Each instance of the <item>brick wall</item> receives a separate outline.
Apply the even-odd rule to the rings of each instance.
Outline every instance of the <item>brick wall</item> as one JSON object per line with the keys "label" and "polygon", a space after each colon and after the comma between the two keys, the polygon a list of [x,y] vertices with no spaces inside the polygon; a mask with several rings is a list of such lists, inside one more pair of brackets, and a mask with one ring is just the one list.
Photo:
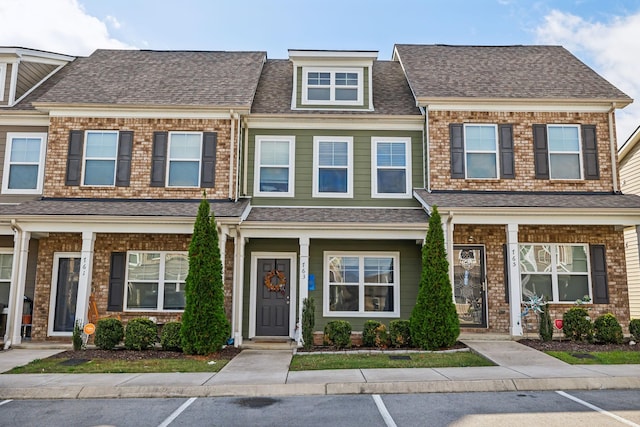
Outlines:
{"label": "brick wall", "polygon": [[[605,244],[609,292],[609,304],[592,304],[588,305],[592,319],[606,313],[613,313],[626,331],[628,326],[629,318],[628,292],[626,278],[626,267],[624,255],[624,239],[622,231],[618,231],[612,226],[528,226],[524,225],[519,227],[519,243],[572,243]],[[454,230],[454,244],[468,245],[470,236],[475,244],[485,244],[487,267],[486,268],[488,315],[488,329],[476,329],[466,328],[463,332],[485,332],[508,333],[510,326],[509,304],[505,300],[504,258],[502,245],[506,243],[506,235],[505,226],[497,225],[464,225],[456,224]],[[572,304],[551,303],[550,308],[551,319],[561,319],[564,312],[573,306]],[[527,326],[533,331],[538,330],[535,318],[532,314],[527,320]]]}
{"label": "brick wall", "polygon": [[[202,188],[182,188],[150,187],[153,131],[184,131],[217,132],[216,170],[215,187],[206,189],[208,197],[213,199],[233,198],[229,193],[230,129],[230,120],[196,119],[151,119],[129,118],[95,118],[51,117],[48,143],[43,196],[48,197],[122,198],[162,198],[173,199],[202,198]],[[129,187],[102,187],[66,186],[65,183],[69,136],[69,130],[111,130],[134,131],[134,137],[130,182]]]}
{"label": "brick wall", "polygon": [[[435,111],[429,113],[429,130],[430,182],[432,190],[463,190],[522,191],[613,191],[608,117],[607,113],[585,113],[483,112]],[[596,125],[600,174],[600,180],[535,180],[534,158],[532,124],[587,124]],[[472,179],[451,179],[450,157],[449,123],[472,123],[513,124],[513,130],[515,165],[515,179],[502,180]]]}
{"label": "brick wall", "polygon": [[[92,290],[100,316],[115,314],[107,311],[108,292],[110,268],[110,257],[112,252],[123,252],[129,250],[156,251],[188,251],[191,235],[159,234],[97,234],[94,249],[94,259],[92,275]],[[40,239],[40,247],[35,289],[33,326],[32,339],[37,340],[45,340],[54,339],[47,336],[49,305],[51,290],[53,259],[55,252],[80,252],[82,244],[80,234],[59,233],[51,233],[48,237]],[[229,320],[231,316],[234,242],[231,238],[226,245],[225,274],[225,311]],[[181,319],[181,313],[137,312],[117,312],[123,321],[142,316],[152,316],[157,318],[160,323]]]}

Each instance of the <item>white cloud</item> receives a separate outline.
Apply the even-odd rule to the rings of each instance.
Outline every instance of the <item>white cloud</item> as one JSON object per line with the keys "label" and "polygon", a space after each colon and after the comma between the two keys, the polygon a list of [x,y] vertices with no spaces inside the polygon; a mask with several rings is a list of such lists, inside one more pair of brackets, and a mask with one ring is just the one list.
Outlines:
{"label": "white cloud", "polygon": [[[32,48],[73,55],[88,55],[96,49],[101,48],[128,49],[133,47],[110,36],[106,23],[97,18],[86,13],[77,0],[1,0],[0,5],[0,45]],[[114,18],[108,16],[107,20],[116,30],[120,23]]]}
{"label": "white cloud", "polygon": [[112,27],[116,29],[120,29],[122,25],[117,19],[116,17],[109,15],[106,18],[107,23],[109,23]]}
{"label": "white cloud", "polygon": [[555,10],[546,15],[544,24],[535,29],[539,43],[562,45],[578,56],[605,78],[635,100],[634,104],[616,112],[618,146],[622,145],[640,123],[640,80],[638,73],[640,66],[640,13],[621,17],[616,17],[607,22],[589,22],[578,16]]}

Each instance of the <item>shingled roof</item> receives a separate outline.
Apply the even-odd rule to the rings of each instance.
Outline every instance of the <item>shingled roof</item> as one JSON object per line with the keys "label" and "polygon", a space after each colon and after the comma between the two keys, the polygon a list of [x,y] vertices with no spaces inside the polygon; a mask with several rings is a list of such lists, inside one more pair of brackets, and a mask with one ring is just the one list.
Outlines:
{"label": "shingled roof", "polygon": [[316,208],[290,207],[284,208],[262,207],[253,207],[247,217],[245,222],[273,222],[296,223],[341,223],[364,224],[411,224],[426,225],[430,219],[422,208],[406,209],[380,208]]}
{"label": "shingled roof", "polygon": [[42,103],[84,104],[201,106],[214,107],[250,107],[266,56],[264,52],[161,51],[139,50],[97,50],[91,56],[70,65],[66,76],[37,100]]}
{"label": "shingled roof", "polygon": [[631,98],[608,82],[564,48],[560,46],[468,46],[395,44],[396,57],[403,66],[413,92],[417,99],[452,98],[507,99],[583,100],[616,101],[626,104],[632,102]]}
{"label": "shingled roof", "polygon": [[252,108],[252,113],[259,114],[313,114],[398,115],[421,115],[416,105],[400,64],[394,61],[374,61],[372,74],[374,111],[361,111],[351,110],[347,111],[331,110],[292,110],[291,106],[293,86],[293,63],[288,60],[277,59],[267,61],[264,66]]}

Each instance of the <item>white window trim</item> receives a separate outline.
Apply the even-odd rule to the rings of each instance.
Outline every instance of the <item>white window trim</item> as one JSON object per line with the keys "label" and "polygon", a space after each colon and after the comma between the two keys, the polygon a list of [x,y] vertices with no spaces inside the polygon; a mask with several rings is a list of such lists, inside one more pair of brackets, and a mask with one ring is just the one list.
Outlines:
{"label": "white window trim", "polygon": [[[371,198],[384,198],[401,199],[412,198],[412,159],[411,152],[412,146],[410,137],[371,137]],[[405,148],[406,158],[405,160],[406,164],[405,168],[406,174],[406,189],[405,193],[378,193],[377,172],[378,168],[377,163],[377,145],[382,142],[405,143]],[[392,167],[393,169],[397,169],[399,167]]]}
{"label": "white window trim", "polygon": [[[559,181],[571,181],[584,180],[583,165],[582,141],[581,128],[580,124],[547,124],[547,151],[549,170],[549,179]],[[559,151],[552,151],[550,147],[551,147],[549,135],[549,129],[554,127],[572,127],[577,128],[578,142],[578,148],[577,152]],[[554,154],[562,155],[563,154],[574,154],[578,153],[578,162],[579,160],[578,168],[580,176],[577,178],[556,178],[552,177],[551,162],[551,155]]]}
{"label": "white window trim", "polygon": [[[147,250],[141,251],[134,250],[126,252],[125,288],[124,290],[123,307],[123,312],[176,312],[181,313],[185,310],[167,309],[162,308],[164,304],[164,295],[166,256],[168,254],[184,254],[188,256],[188,251],[159,251]],[[129,274],[129,256],[131,253],[135,253],[139,254],[148,253],[160,254],[160,261],[158,277],[158,293],[156,309],[144,308],[128,308],[128,296]],[[137,282],[152,283],[156,283],[154,280],[137,280]],[[183,284],[186,280],[186,276],[184,281],[180,281]],[[172,282],[178,282],[178,281],[169,281]]]}
{"label": "white window trim", "polygon": [[[518,254],[523,246],[548,245],[551,249],[551,272],[523,272],[520,268],[520,260],[518,257],[518,268],[520,272],[520,282],[523,274],[538,275],[546,276],[551,275],[553,300],[547,302],[554,304],[564,304],[571,303],[575,300],[569,301],[562,301],[559,299],[558,276],[559,274],[563,274],[581,276],[586,276],[588,281],[588,294],[591,301],[593,301],[593,293],[591,277],[591,265],[589,244],[581,243],[548,243],[520,243],[518,246]],[[587,270],[586,272],[576,272],[568,273],[558,272],[557,265],[557,255],[558,247],[562,246],[580,246],[584,247],[586,256]],[[527,301],[524,295],[524,291],[521,284],[522,303]]]}
{"label": "white window trim", "polygon": [[[364,73],[362,67],[354,68],[340,68],[306,67],[302,67],[302,96],[301,105],[330,105],[353,106],[362,106],[364,89],[363,78]],[[308,99],[308,89],[316,85],[308,86],[308,74],[312,72],[330,73],[330,100],[312,100]],[[335,82],[336,77],[336,73],[344,73],[355,73],[358,75],[357,98],[355,101],[341,101],[335,99],[335,93],[336,89],[345,88],[354,88],[354,86],[337,86]]]}
{"label": "white window trim", "polygon": [[[8,284],[9,288],[9,291],[11,290],[11,285],[13,282],[14,276],[13,259],[14,253],[12,249],[10,248],[0,248],[0,256],[3,255],[11,255],[12,257],[11,272],[9,279],[0,279],[0,283],[4,282]],[[11,302],[11,292],[9,292],[9,302]]]}
{"label": "white window trim", "polygon": [[[44,171],[47,140],[47,133],[19,133],[7,133],[3,175],[2,188],[2,194],[41,194],[43,190]],[[11,163],[10,159],[11,155],[11,150],[14,138],[39,138],[41,142],[40,149],[40,157],[38,163],[38,172],[36,189],[9,189],[9,176]]]}
{"label": "white window trim", "polygon": [[[55,305],[57,294],[58,280],[59,262],[60,258],[74,258],[81,259],[81,252],[55,252],[54,254],[51,283],[50,298],[48,321],[48,336],[72,336],[73,332],[54,332],[53,327],[54,327]],[[76,302],[76,309],[77,307],[77,300]]]}
{"label": "white window trim", "polygon": [[[464,125],[464,145],[465,177],[466,179],[481,180],[495,180],[500,179],[500,166],[499,143],[499,137],[497,124],[469,123]],[[495,177],[468,177],[468,167],[467,154],[485,154],[494,153],[496,160],[496,164]],[[493,151],[481,150],[467,150],[467,126],[480,127],[494,127],[495,143]]]}
{"label": "white window trim", "polygon": [[[381,318],[396,318],[400,316],[400,252],[350,251],[327,251],[323,253],[323,317],[337,317],[370,318],[374,317]],[[359,289],[359,312],[344,311],[340,312],[329,310],[330,301],[329,294],[330,285],[329,280],[329,266],[328,259],[335,256],[342,257],[359,257],[360,281],[358,285]],[[374,284],[365,284],[364,279],[364,263],[363,261],[365,257],[389,257],[394,259],[394,283],[390,284],[385,284],[384,286],[392,285],[394,294],[394,312],[365,311],[365,286],[377,286]]]}
{"label": "white window trim", "polygon": [[[84,187],[115,187],[115,184],[117,172],[119,141],[119,131],[115,130],[105,130],[94,129],[85,131],[83,149],[82,169],[81,186]],[[116,135],[116,153],[115,157],[111,158],[102,157],[98,158],[88,158],[86,154],[88,137],[89,133],[110,133]],[[86,166],[87,160],[110,160],[113,158],[114,164],[113,184],[85,184],[85,180]]]}
{"label": "white window trim", "polygon": [[[353,198],[353,137],[316,136],[313,137],[313,177],[312,181],[313,189],[312,193],[313,197],[348,198]],[[345,193],[329,192],[319,192],[319,172],[320,168],[319,161],[319,147],[321,142],[343,142],[347,143],[347,157],[348,155],[346,170],[347,168],[347,190]],[[340,166],[321,166],[324,168],[343,169],[346,167]]]}
{"label": "white window trim", "polygon": [[[166,171],[165,175],[166,177],[165,186],[168,188],[200,188],[201,184],[202,166],[203,132],[176,131],[174,132],[169,132],[168,137],[167,152]],[[200,135],[200,153],[198,159],[198,166],[197,185],[193,186],[187,186],[169,185],[170,173],[170,166],[172,161],[177,162],[182,162],[180,161],[189,162],[193,162],[195,159],[187,158],[180,158],[172,159],[170,155],[171,151],[172,136],[177,134],[182,135],[182,134],[191,135]]]}
{"label": "white window trim", "polygon": [[4,96],[7,73],[7,64],[5,63],[0,63],[0,101],[4,101]]}
{"label": "white window trim", "polygon": [[[295,193],[295,184],[294,180],[295,174],[295,136],[269,135],[259,135],[255,137],[254,162],[254,196],[259,197],[294,197]],[[276,192],[260,191],[260,170],[261,166],[260,162],[262,141],[269,141],[288,142],[289,146],[289,172],[288,176],[289,190],[288,192]]]}

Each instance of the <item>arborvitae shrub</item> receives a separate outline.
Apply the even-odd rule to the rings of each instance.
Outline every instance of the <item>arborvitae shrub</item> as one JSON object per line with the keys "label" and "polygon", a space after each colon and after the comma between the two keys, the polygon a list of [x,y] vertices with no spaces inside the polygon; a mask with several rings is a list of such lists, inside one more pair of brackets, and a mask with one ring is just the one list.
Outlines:
{"label": "arborvitae shrub", "polygon": [[181,322],[169,322],[163,325],[161,332],[160,341],[163,350],[172,351],[182,351],[181,342]]}
{"label": "arborvitae shrub", "polygon": [[126,349],[133,350],[145,350],[153,346],[157,341],[157,325],[152,321],[146,318],[136,318],[130,320],[127,324],[125,330],[124,344]]}
{"label": "arborvitae shrub", "polygon": [[313,347],[313,334],[315,326],[315,306],[313,297],[308,297],[303,300],[302,323],[301,321],[302,329],[303,347],[307,350]]}
{"label": "arborvitae shrub", "polygon": [[324,330],[324,341],[326,345],[332,345],[339,349],[351,347],[351,332],[352,330],[351,325],[348,321],[342,320],[336,320],[326,323]]}
{"label": "arborvitae shrub", "polygon": [[407,347],[411,345],[410,340],[410,325],[409,320],[391,320],[390,323],[389,330],[390,342],[392,346],[398,348],[403,347]]}
{"label": "arborvitae shrub", "polygon": [[596,341],[601,343],[610,344],[620,344],[623,340],[623,334],[621,326],[614,315],[610,313],[606,313],[596,319],[593,325],[594,335]]}
{"label": "arborvitae shrub", "polygon": [[74,325],[74,328],[72,334],[72,340],[73,348],[76,352],[77,351],[81,350],[83,346],[82,332],[82,328],[80,322],[77,321]]}
{"label": "arborvitae shrub", "polygon": [[94,343],[99,349],[107,350],[111,350],[123,340],[124,336],[124,328],[122,323],[119,319],[113,318],[105,318],[97,321]]}
{"label": "arborvitae shrub", "polygon": [[364,323],[362,339],[363,346],[368,347],[374,347],[375,345],[377,335],[376,330],[382,323],[378,321],[374,320],[368,320]]}
{"label": "arborvitae shrub", "polygon": [[540,322],[539,327],[539,333],[540,337],[543,342],[547,342],[552,341],[553,335],[553,326],[551,318],[548,311],[549,308],[547,304],[541,306],[541,311],[539,319]]}
{"label": "arborvitae shrub", "polygon": [[563,331],[566,337],[574,341],[582,341],[586,340],[591,341],[593,337],[593,325],[588,314],[587,310],[581,307],[573,307],[563,314]]}
{"label": "arborvitae shrub", "polygon": [[640,319],[632,319],[630,322],[629,327],[629,331],[631,335],[634,339],[636,341],[640,341]]}

